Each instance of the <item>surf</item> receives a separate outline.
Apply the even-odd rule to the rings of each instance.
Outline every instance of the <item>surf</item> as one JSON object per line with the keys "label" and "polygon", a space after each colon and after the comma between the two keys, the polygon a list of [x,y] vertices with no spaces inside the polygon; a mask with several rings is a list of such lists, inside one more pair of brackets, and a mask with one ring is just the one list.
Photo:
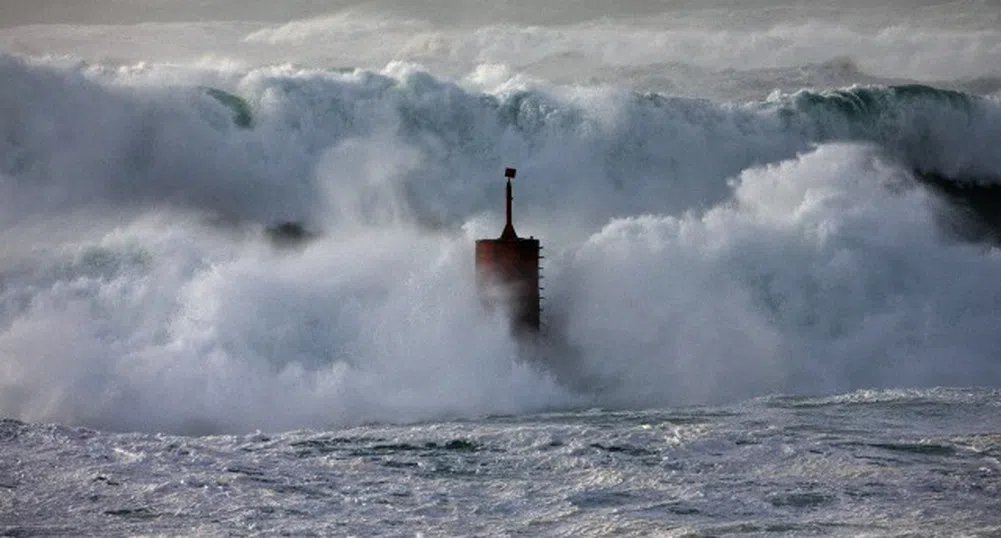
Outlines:
{"label": "surf", "polygon": [[[775,393],[837,393],[872,387],[971,386],[997,377],[998,302],[983,286],[1000,278],[997,252],[979,236],[957,234],[941,216],[959,206],[929,184],[996,183],[999,104],[997,100],[923,86],[877,86],[773,94],[769,99],[726,103],[617,88],[529,83],[516,76],[470,82],[443,80],[413,64],[394,63],[379,71],[276,66],[242,69],[150,64],[117,66],[2,55],[0,142],[4,247],[0,293],[0,344],[6,369],[0,406],[6,416],[32,421],[57,421],[111,429],[227,431],[423,420],[592,406],[633,409],[682,403],[718,402]],[[547,313],[578,350],[571,379],[519,359],[518,347],[499,320],[484,313],[475,295],[472,244],[501,228],[497,176],[507,163],[519,167],[519,233],[546,238]]]}

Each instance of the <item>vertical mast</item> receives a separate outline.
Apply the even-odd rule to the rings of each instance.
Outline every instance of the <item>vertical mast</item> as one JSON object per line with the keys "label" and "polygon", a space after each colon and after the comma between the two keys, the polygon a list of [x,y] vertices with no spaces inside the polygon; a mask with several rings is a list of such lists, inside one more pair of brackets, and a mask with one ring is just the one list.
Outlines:
{"label": "vertical mast", "polygon": [[513,227],[512,220],[512,203],[513,199],[512,188],[512,184],[510,179],[508,177],[506,187],[506,227]]}

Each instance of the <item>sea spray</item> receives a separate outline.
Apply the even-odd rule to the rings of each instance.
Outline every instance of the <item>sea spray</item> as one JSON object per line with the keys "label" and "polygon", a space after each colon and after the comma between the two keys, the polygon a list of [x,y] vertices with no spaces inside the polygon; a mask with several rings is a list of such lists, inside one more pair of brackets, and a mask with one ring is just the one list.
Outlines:
{"label": "sea spray", "polygon": [[[377,421],[412,421],[579,406],[635,407],[724,401],[776,392],[811,393],[879,386],[975,385],[997,377],[998,298],[989,285],[1001,277],[995,251],[955,240],[935,220],[943,204],[915,182],[914,169],[993,176],[1001,165],[987,149],[998,139],[996,101],[926,89],[883,87],[785,95],[739,105],[618,90],[532,84],[470,90],[406,64],[392,64],[384,72],[320,70],[280,66],[238,72],[176,66],[116,70],[3,56],[0,130],[4,247],[0,291],[0,351],[5,369],[0,408],[6,416],[124,429],[200,432],[319,427]],[[579,368],[571,380],[525,359],[498,319],[483,312],[472,293],[472,240],[499,228],[498,175],[505,165],[519,166],[519,231],[546,238],[547,307],[563,361]],[[296,248],[275,248],[264,229],[287,222],[300,223],[317,236]],[[232,109],[205,92],[209,86],[241,98],[254,118],[248,129],[234,123]],[[845,108],[844,99],[874,104]]]}

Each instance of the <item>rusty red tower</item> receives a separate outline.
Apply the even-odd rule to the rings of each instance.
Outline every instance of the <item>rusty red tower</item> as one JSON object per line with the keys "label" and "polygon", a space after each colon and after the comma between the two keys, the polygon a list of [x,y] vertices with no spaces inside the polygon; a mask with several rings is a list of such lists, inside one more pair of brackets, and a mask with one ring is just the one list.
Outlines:
{"label": "rusty red tower", "polygon": [[481,239],[476,241],[476,270],[477,284],[481,299],[488,308],[494,308],[501,302],[510,312],[512,328],[515,332],[539,332],[541,323],[540,270],[540,242],[532,236],[526,239],[517,236],[512,221],[512,180],[516,175],[515,168],[506,168],[506,224],[499,239]]}

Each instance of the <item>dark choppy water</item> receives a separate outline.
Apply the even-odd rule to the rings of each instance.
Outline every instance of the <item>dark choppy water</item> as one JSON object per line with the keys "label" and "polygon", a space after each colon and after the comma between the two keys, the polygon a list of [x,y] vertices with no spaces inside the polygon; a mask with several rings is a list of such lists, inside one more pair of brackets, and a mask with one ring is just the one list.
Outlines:
{"label": "dark choppy water", "polygon": [[6,421],[0,427],[0,533],[11,536],[176,534],[199,535],[534,535],[593,536],[619,534],[678,536],[997,536],[1001,531],[1001,397],[997,391],[941,390],[867,391],[823,398],[769,397],[729,406],[619,412],[595,410],[401,426],[374,425],[335,430],[206,437],[108,433],[84,429]]}

